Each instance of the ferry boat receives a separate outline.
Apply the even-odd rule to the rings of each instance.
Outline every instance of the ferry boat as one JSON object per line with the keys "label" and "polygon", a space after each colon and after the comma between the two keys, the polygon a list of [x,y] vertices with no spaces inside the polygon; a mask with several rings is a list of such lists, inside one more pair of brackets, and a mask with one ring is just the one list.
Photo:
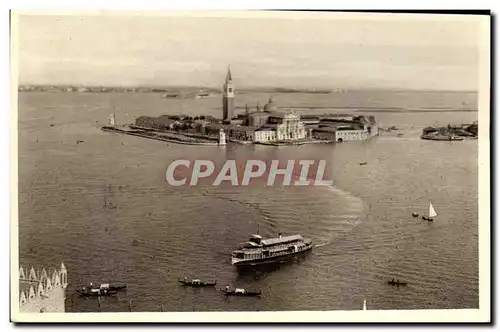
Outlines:
{"label": "ferry boat", "polygon": [[233,251],[232,256],[232,265],[237,267],[242,266],[248,266],[259,265],[278,262],[309,251],[313,248],[312,239],[305,239],[300,235],[282,236],[281,233],[275,238],[262,239],[261,235],[255,234],[251,235],[249,241],[241,245],[238,250]]}

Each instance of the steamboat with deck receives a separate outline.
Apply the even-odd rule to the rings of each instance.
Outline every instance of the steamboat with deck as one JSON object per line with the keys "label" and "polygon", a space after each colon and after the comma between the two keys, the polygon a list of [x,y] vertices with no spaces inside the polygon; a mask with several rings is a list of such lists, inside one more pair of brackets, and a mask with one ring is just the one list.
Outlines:
{"label": "steamboat with deck", "polygon": [[232,256],[232,265],[238,267],[255,266],[273,263],[280,263],[286,261],[304,253],[309,252],[313,247],[312,239],[306,239],[299,235],[284,236],[280,233],[277,237],[264,239],[258,234],[251,235],[249,241],[243,244],[241,244],[238,250],[233,251]]}

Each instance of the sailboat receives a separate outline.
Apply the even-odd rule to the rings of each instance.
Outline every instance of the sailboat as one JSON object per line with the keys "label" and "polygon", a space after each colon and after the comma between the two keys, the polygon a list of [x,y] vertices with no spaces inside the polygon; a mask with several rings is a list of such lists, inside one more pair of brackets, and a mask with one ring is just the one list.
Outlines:
{"label": "sailboat", "polygon": [[433,218],[437,216],[437,214],[432,204],[433,203],[430,203],[429,208],[429,212],[428,217],[422,216],[422,219],[429,221],[433,221]]}
{"label": "sailboat", "polygon": [[367,310],[366,303],[366,299],[364,299],[363,304],[363,310]]}

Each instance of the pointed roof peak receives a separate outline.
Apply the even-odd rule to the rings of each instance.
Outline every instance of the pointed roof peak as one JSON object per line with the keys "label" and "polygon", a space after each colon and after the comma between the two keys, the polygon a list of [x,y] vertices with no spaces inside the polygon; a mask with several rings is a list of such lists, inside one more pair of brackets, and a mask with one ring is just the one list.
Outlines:
{"label": "pointed roof peak", "polygon": [[229,63],[226,77],[226,82],[228,81],[232,81],[232,77],[230,65]]}

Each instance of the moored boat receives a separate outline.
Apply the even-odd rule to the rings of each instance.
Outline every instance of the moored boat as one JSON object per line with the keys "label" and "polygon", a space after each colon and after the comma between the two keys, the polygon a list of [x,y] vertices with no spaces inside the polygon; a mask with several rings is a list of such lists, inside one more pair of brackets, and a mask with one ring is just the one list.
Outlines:
{"label": "moored boat", "polygon": [[179,279],[178,282],[185,286],[200,287],[205,287],[216,286],[217,282],[215,281],[210,281],[208,282],[197,279],[187,280],[189,279],[185,278],[183,279]]}
{"label": "moored boat", "polygon": [[225,289],[221,289],[219,290],[227,296],[261,296],[261,291],[248,291],[244,289],[240,288],[236,288],[233,290],[232,291],[228,285]]}

